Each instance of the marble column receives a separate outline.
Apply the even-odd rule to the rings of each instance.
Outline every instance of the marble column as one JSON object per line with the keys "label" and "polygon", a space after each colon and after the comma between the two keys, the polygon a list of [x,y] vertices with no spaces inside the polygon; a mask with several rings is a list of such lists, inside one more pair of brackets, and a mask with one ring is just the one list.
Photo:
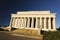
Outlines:
{"label": "marble column", "polygon": [[46,17],[44,17],[44,29],[46,29]]}
{"label": "marble column", "polygon": [[26,18],[24,16],[23,21],[23,28],[27,27],[26,26]]}
{"label": "marble column", "polygon": [[16,19],[16,28],[18,28],[18,16]]}
{"label": "marble column", "polygon": [[12,19],[12,26],[14,26],[14,16]]}
{"label": "marble column", "polygon": [[14,18],[14,17],[12,17],[12,26],[13,28]]}
{"label": "marble column", "polygon": [[39,27],[38,26],[38,18],[36,16],[36,21],[35,28]]}
{"label": "marble column", "polygon": [[30,18],[28,16],[27,24],[27,28],[29,28],[30,24]]}
{"label": "marble column", "polygon": [[16,16],[15,18],[15,28],[16,26]]}
{"label": "marble column", "polygon": [[26,16],[26,26],[27,28],[28,19]]}
{"label": "marble column", "polygon": [[14,27],[15,25],[15,16],[14,18]]}
{"label": "marble column", "polygon": [[42,30],[42,17],[40,17],[40,27]]}
{"label": "marble column", "polygon": [[19,22],[20,20],[19,25],[21,29],[21,25],[22,21],[20,16],[19,20]]}
{"label": "marble column", "polygon": [[18,19],[18,26],[20,30],[20,16]]}
{"label": "marble column", "polygon": [[22,18],[22,26],[24,29],[24,18]]}
{"label": "marble column", "polygon": [[53,21],[53,29],[56,30],[56,18],[54,16]]}
{"label": "marble column", "polygon": [[31,27],[32,28],[34,28],[34,18],[32,16]]}
{"label": "marble column", "polygon": [[48,22],[49,30],[51,30],[51,20],[50,16]]}
{"label": "marble column", "polygon": [[26,28],[26,18],[24,16],[24,28]]}
{"label": "marble column", "polygon": [[38,22],[37,20],[38,24],[38,28],[40,29],[40,18],[38,16]]}
{"label": "marble column", "polygon": [[21,18],[21,22],[22,20],[21,24],[21,28],[23,28],[23,18]]}
{"label": "marble column", "polygon": [[19,28],[19,17],[17,17],[17,28]]}

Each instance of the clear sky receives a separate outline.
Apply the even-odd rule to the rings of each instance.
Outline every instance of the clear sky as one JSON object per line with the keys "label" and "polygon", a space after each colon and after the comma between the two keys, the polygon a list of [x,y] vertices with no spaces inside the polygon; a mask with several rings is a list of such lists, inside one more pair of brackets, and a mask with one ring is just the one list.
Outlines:
{"label": "clear sky", "polygon": [[52,12],[56,12],[56,26],[59,27],[60,25],[60,0],[0,0],[0,25],[9,25],[10,21],[10,19],[11,15],[10,17],[11,13],[14,13],[18,11],[34,11],[34,10],[38,11],[45,10],[50,10]]}

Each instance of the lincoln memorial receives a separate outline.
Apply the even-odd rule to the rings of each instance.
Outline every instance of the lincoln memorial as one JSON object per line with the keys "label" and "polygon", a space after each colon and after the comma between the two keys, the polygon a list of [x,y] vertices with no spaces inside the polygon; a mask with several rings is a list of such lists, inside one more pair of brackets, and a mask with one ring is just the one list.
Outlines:
{"label": "lincoln memorial", "polygon": [[19,13],[19,11],[15,14],[11,14],[10,26],[11,28],[24,29],[28,29],[33,30],[31,29],[36,30],[51,31],[56,31],[56,13],[52,13],[49,11],[20,11]]}

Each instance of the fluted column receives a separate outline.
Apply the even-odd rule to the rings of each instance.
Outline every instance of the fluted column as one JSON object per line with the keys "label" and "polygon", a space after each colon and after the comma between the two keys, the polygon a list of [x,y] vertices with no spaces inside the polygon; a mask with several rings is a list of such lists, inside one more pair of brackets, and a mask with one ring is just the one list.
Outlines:
{"label": "fluted column", "polygon": [[12,26],[14,26],[14,16],[12,19]]}
{"label": "fluted column", "polygon": [[49,30],[51,30],[51,20],[50,16],[48,22]]}
{"label": "fluted column", "polygon": [[26,18],[24,16],[24,28],[26,28]]}
{"label": "fluted column", "polygon": [[56,18],[53,18],[53,29],[56,30]]}
{"label": "fluted column", "polygon": [[40,27],[42,30],[42,17],[40,17]]}
{"label": "fluted column", "polygon": [[21,23],[22,21],[20,16],[19,20],[19,22],[20,20],[19,25],[21,29]]}
{"label": "fluted column", "polygon": [[18,16],[16,19],[16,28],[18,28]]}
{"label": "fluted column", "polygon": [[15,27],[17,27],[17,18],[15,18]]}
{"label": "fluted column", "polygon": [[46,16],[44,19],[44,29],[46,29]]}
{"label": "fluted column", "polygon": [[17,16],[17,28],[19,28],[19,18]]}
{"label": "fluted column", "polygon": [[40,18],[38,16],[38,27],[40,30]]}
{"label": "fluted column", "polygon": [[15,25],[15,16],[14,18],[14,27]]}
{"label": "fluted column", "polygon": [[22,26],[24,29],[24,18],[22,18]]}
{"label": "fluted column", "polygon": [[23,28],[27,27],[26,26],[26,18],[24,16],[23,21]]}
{"label": "fluted column", "polygon": [[24,21],[23,23],[23,18],[22,16],[22,21],[21,26],[23,29],[23,25]]}
{"label": "fluted column", "polygon": [[36,21],[35,28],[39,27],[38,26],[38,20],[36,16]]}
{"label": "fluted column", "polygon": [[20,17],[20,28],[22,28],[22,17]]}
{"label": "fluted column", "polygon": [[26,28],[27,26],[28,20],[26,16]]}
{"label": "fluted column", "polygon": [[18,26],[20,30],[20,18],[18,18]]}
{"label": "fluted column", "polygon": [[34,18],[32,17],[31,28],[35,27],[34,26]]}
{"label": "fluted column", "polygon": [[13,16],[12,19],[12,26],[13,28],[14,20],[13,22],[14,18]]}
{"label": "fluted column", "polygon": [[27,27],[28,29],[30,25],[30,18],[28,16]]}

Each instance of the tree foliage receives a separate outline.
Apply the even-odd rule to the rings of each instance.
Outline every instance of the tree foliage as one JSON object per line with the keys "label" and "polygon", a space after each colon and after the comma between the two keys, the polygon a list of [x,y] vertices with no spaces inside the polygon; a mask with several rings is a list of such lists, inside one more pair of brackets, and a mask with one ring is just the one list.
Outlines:
{"label": "tree foliage", "polygon": [[60,40],[60,31],[56,31],[54,32],[48,31],[50,32],[44,32],[43,35],[43,40]]}

